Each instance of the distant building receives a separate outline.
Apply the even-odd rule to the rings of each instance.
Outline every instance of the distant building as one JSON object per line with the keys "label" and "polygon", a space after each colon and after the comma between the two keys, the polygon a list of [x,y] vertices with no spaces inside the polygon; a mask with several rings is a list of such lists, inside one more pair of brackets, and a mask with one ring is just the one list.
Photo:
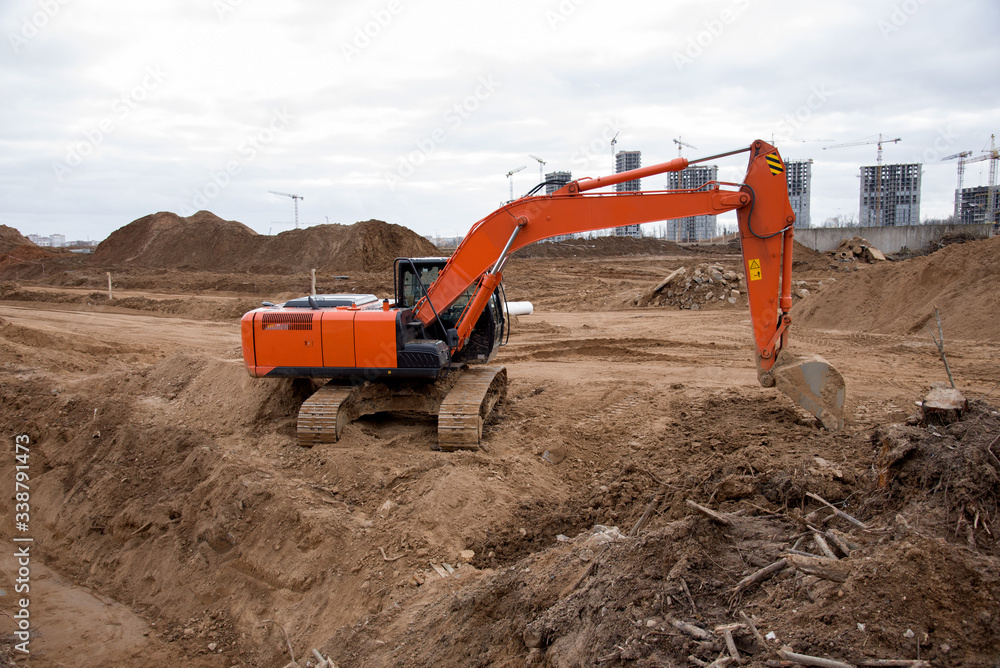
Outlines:
{"label": "distant building", "polygon": [[[619,151],[615,157],[615,167],[616,173],[637,169],[641,167],[641,151]],[[641,229],[639,224],[633,224],[615,228],[615,236],[624,236],[636,238],[641,238]],[[641,190],[641,179],[636,179],[617,184],[616,187],[617,192],[633,192]]]}
{"label": "distant building", "polygon": [[920,224],[921,163],[882,165],[880,172],[878,166],[862,166],[860,177],[860,200],[859,221],[862,226],[891,226]]}
{"label": "distant building", "polygon": [[[572,180],[572,173],[568,171],[553,171],[555,172],[545,173],[544,178],[546,183],[545,190],[545,195],[550,195],[557,190]],[[546,240],[552,242],[558,242],[573,238],[575,235],[558,235]]]}
{"label": "distant building", "polygon": [[788,188],[789,199],[796,218],[795,223],[795,228],[809,228],[811,223],[810,203],[811,187],[811,167],[814,160],[785,160],[785,170]]}
{"label": "distant building", "polygon": [[[711,239],[716,235],[716,215],[701,215],[666,221],[666,238],[671,241],[678,242],[690,242]],[[718,177],[718,169],[717,165],[703,166],[689,166],[680,172],[668,172],[667,189],[672,190],[699,190],[705,188],[707,184],[717,181]]]}
{"label": "distant building", "polygon": [[958,223],[967,224],[992,222],[997,224],[1000,212],[1000,189],[995,189],[993,195],[992,221],[988,220],[989,209],[988,204],[989,187],[984,186],[969,188],[963,188],[961,192],[960,213]]}
{"label": "distant building", "polygon": [[51,243],[51,247],[62,247],[66,245],[66,239],[65,235],[59,234],[54,234],[49,236]]}
{"label": "distant building", "polygon": [[50,237],[33,234],[28,234],[27,236],[28,240],[38,246],[46,247],[50,247],[52,245]]}
{"label": "distant building", "polygon": [[545,190],[545,195],[550,195],[557,190],[572,180],[572,173],[567,171],[553,171],[555,172],[545,173],[544,178],[546,183]]}

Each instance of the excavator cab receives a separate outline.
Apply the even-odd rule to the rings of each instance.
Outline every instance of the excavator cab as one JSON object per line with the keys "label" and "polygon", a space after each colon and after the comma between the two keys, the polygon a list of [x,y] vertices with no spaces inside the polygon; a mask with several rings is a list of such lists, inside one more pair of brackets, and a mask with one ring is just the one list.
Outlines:
{"label": "excavator cab", "polygon": [[[436,322],[425,328],[425,336],[444,340],[453,351],[452,362],[467,364],[485,364],[493,359],[507,332],[502,286],[497,287],[477,320],[468,340],[460,350],[455,351],[457,340],[456,326],[476,291],[477,284],[473,284],[464,290],[453,303],[438,313]],[[427,293],[429,287],[436,282],[448,259],[441,257],[397,258],[394,263],[396,280],[395,304],[396,308],[413,308]]]}

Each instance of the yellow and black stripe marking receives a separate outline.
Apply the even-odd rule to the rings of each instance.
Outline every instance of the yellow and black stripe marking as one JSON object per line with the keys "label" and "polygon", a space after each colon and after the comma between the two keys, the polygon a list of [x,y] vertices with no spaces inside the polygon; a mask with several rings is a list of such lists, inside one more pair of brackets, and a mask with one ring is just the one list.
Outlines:
{"label": "yellow and black stripe marking", "polygon": [[775,153],[766,155],[765,159],[773,175],[778,175],[784,173],[784,166],[779,156]]}

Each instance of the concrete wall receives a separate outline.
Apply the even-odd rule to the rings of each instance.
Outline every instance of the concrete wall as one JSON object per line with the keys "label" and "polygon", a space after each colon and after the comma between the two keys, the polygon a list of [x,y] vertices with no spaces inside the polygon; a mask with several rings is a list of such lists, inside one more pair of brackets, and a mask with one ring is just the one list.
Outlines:
{"label": "concrete wall", "polygon": [[922,225],[883,227],[856,227],[795,229],[794,236],[799,243],[818,251],[826,251],[835,250],[841,241],[856,236],[864,237],[876,248],[885,253],[896,253],[905,247],[912,250],[922,249],[931,242],[946,234],[962,232],[970,233],[983,237],[992,237],[994,233],[994,225],[988,224],[950,225]]}

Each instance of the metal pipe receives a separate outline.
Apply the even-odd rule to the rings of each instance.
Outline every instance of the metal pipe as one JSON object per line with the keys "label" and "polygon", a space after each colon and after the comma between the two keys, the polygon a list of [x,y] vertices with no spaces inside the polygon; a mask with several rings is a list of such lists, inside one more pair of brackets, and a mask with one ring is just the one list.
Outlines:
{"label": "metal pipe", "polygon": [[582,192],[662,173],[680,171],[689,165],[689,160],[682,158],[677,158],[666,162],[623,172],[612,175],[594,178],[587,178],[576,181],[578,191]]}
{"label": "metal pipe", "polygon": [[748,152],[753,148],[749,146],[748,147],[727,152],[705,157],[688,161],[689,164],[696,164],[704,162],[745,152]]}
{"label": "metal pipe", "polygon": [[516,239],[521,229],[526,223],[519,220],[511,236],[506,244],[497,260],[491,269],[489,273],[496,273],[501,270],[505,261],[510,248]]}

